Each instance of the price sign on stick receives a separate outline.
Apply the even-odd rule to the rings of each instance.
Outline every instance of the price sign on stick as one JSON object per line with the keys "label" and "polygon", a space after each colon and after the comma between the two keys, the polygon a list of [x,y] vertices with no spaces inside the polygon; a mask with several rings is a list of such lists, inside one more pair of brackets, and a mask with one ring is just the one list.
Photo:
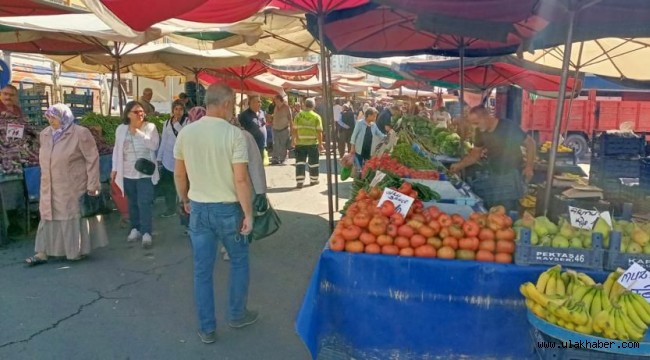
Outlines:
{"label": "price sign on stick", "polygon": [[638,264],[634,263],[618,278],[617,282],[622,286],[629,290],[637,293],[646,299],[646,301],[650,302],[650,273],[645,268]]}
{"label": "price sign on stick", "polygon": [[7,124],[7,129],[6,138],[9,139],[22,139],[24,135],[24,125],[16,124]]}
{"label": "price sign on stick", "polygon": [[415,199],[393,190],[388,188],[386,188],[383,193],[377,205],[380,206],[386,201],[392,202],[395,206],[395,211],[406,217]]}
{"label": "price sign on stick", "polygon": [[596,210],[588,210],[575,207],[569,205],[570,224],[574,227],[581,229],[592,230],[595,223],[601,214]]}
{"label": "price sign on stick", "polygon": [[372,182],[371,180],[370,186],[371,188],[376,186],[385,178],[386,174],[380,171],[377,171],[374,176]]}

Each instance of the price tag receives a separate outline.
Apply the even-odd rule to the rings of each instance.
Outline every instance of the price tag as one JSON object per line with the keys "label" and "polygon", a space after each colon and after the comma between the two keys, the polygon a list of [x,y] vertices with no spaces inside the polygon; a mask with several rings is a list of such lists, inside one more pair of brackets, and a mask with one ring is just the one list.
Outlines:
{"label": "price tag", "polygon": [[646,301],[650,302],[650,273],[643,267],[637,263],[634,263],[621,275],[617,281],[619,284],[629,290],[637,293],[646,299]]}
{"label": "price tag", "polygon": [[386,187],[378,203],[379,208],[386,200],[392,202],[395,206],[395,211],[406,217],[415,199],[393,190]]}
{"label": "price tag", "polygon": [[592,230],[596,221],[599,219],[600,213],[596,210],[588,210],[575,207],[569,206],[570,223],[574,227],[581,229]]}
{"label": "price tag", "polygon": [[609,226],[611,230],[613,227],[611,215],[609,212],[610,211],[606,211],[600,214],[600,215],[605,221]]}
{"label": "price tag", "polygon": [[370,184],[370,186],[371,188],[376,186],[385,178],[386,174],[380,171],[377,171],[373,179]]}
{"label": "price tag", "polygon": [[9,139],[22,139],[24,135],[24,125],[16,124],[7,124],[7,129],[6,138]]}

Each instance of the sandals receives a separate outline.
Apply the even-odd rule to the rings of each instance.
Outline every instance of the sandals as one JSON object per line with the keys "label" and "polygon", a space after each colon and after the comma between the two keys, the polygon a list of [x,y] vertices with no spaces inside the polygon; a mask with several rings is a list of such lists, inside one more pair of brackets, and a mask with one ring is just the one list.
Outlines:
{"label": "sandals", "polygon": [[35,255],[34,255],[26,259],[25,260],[26,264],[31,267],[47,263],[47,261],[49,260],[40,258]]}

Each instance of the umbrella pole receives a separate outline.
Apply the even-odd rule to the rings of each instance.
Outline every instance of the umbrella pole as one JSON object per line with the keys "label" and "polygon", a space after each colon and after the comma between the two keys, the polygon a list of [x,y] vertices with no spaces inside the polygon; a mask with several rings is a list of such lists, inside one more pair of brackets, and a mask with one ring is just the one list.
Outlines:
{"label": "umbrella pole", "polygon": [[562,70],[561,74],[560,87],[558,95],[558,104],[556,110],[552,142],[550,151],[544,199],[543,214],[546,216],[550,203],[554,174],[554,170],[561,124],[564,108],[567,81],[569,76],[569,68],[571,56],[575,11],[570,11],[569,16],[569,21],[567,35],[564,49],[564,54]]}
{"label": "umbrella pole", "polygon": [[[324,122],[323,126],[325,130],[326,169],[327,173],[327,185],[328,207],[328,213],[330,232],[334,230],[334,209],[332,195],[332,180],[330,146],[330,133],[329,129],[330,125],[330,114],[333,108],[325,106]],[[325,104],[329,104],[329,92],[326,90],[328,86],[327,67],[326,50],[324,42],[324,14],[320,13],[318,16],[318,28],[320,51],[322,89],[323,99]]]}
{"label": "umbrella pole", "polygon": [[[338,164],[337,159],[338,137],[338,133],[336,130],[336,122],[332,118],[331,133],[333,136],[333,163],[334,171],[333,169],[334,177],[334,189],[335,207],[335,211],[339,212],[339,199],[338,176]],[[327,61],[327,67],[328,81],[331,85],[332,82],[331,77],[331,54],[332,53],[328,52]],[[329,98],[329,103],[326,105],[330,108],[333,109],[333,101],[333,97],[331,93],[331,88],[328,88]],[[333,116],[333,110],[332,111]]]}
{"label": "umbrella pole", "polygon": [[466,123],[464,107],[465,89],[465,50],[464,37],[460,38],[461,45],[459,51],[459,86],[460,84],[459,100],[460,118],[458,124],[458,129],[461,135],[461,139],[464,139],[460,143],[460,154],[462,158],[465,154],[464,149],[463,142],[465,138],[465,129],[467,125]]}
{"label": "umbrella pole", "polygon": [[244,81],[243,77],[241,78],[240,79],[240,88],[241,86],[240,93],[240,115],[243,111],[243,105],[244,87]]}
{"label": "umbrella pole", "polygon": [[122,94],[121,77],[119,48],[120,44],[116,42],[115,47],[115,52],[116,72],[116,76],[118,92],[118,99],[119,113],[121,117],[123,114],[123,108],[124,102],[123,104]]}
{"label": "umbrella pole", "polygon": [[108,107],[108,113],[109,117],[111,115],[113,100],[114,89],[115,81],[115,70],[113,67],[113,71],[111,73],[111,78],[110,93]]}
{"label": "umbrella pole", "polygon": [[199,106],[201,103],[199,96],[200,92],[199,91],[199,79],[198,77],[199,71],[197,70],[194,71],[195,89],[195,106]]}

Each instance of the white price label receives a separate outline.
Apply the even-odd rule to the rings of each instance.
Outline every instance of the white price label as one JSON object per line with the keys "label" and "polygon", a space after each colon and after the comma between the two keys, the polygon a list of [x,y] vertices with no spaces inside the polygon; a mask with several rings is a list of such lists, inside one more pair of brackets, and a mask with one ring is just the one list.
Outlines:
{"label": "white price label", "polygon": [[588,210],[575,207],[569,206],[570,223],[574,227],[581,229],[592,230],[596,221],[599,218],[600,214],[597,210]]}
{"label": "white price label", "polygon": [[621,275],[617,281],[619,284],[629,290],[637,293],[646,299],[646,301],[650,302],[650,273],[643,267],[637,263],[634,263]]}
{"label": "white price label", "polygon": [[24,125],[14,124],[7,124],[7,128],[6,137],[8,139],[22,139],[24,135]]}
{"label": "white price label", "polygon": [[373,179],[370,184],[370,186],[371,188],[376,186],[385,178],[386,174],[380,171],[377,171]]}
{"label": "white price label", "polygon": [[406,217],[415,199],[394,190],[387,188],[385,188],[381,198],[378,203],[378,208],[386,201],[392,202],[395,206],[395,211]]}

